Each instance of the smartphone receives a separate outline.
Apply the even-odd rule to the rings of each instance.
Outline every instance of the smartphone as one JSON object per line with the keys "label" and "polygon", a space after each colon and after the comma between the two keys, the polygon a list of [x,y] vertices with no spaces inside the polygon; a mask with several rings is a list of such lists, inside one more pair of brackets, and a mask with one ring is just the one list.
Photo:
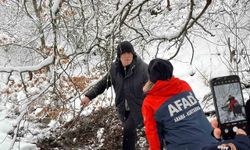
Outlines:
{"label": "smartphone", "polygon": [[247,122],[246,118],[245,107],[244,99],[243,98],[241,85],[239,76],[235,75],[229,75],[231,76],[226,76],[214,78],[210,80],[210,84],[211,90],[213,97],[216,114],[217,119],[220,127],[222,131],[222,138],[226,140],[227,139],[233,139],[236,134],[237,128],[246,129]]}

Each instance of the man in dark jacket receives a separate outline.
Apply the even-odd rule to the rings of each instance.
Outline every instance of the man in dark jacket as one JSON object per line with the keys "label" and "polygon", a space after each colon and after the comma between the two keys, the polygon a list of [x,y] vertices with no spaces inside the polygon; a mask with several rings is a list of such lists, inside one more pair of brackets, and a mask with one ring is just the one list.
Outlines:
{"label": "man in dark jacket", "polygon": [[81,105],[85,106],[93,99],[100,94],[104,92],[105,89],[113,85],[116,95],[115,102],[118,112],[119,117],[123,123],[123,150],[134,150],[135,148],[137,134],[136,133],[136,128],[143,125],[143,121],[141,112],[141,108],[143,101],[145,95],[142,90],[142,88],[148,79],[147,74],[147,64],[145,63],[137,56],[131,43],[126,41],[120,43],[117,47],[117,57],[116,61],[111,64],[111,68],[109,73],[105,76],[88,92],[85,95],[81,102]]}

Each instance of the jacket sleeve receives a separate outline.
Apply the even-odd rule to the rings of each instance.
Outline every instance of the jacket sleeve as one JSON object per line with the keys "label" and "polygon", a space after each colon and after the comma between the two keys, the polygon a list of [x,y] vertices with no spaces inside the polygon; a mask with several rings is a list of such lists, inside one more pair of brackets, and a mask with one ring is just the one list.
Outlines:
{"label": "jacket sleeve", "polygon": [[209,145],[205,146],[204,147],[202,150],[212,150],[217,149],[218,146],[222,144],[232,143],[236,146],[237,150],[249,150],[250,148],[250,140],[248,136],[240,135],[236,135],[234,139],[226,140],[221,142],[215,143],[210,143]]}
{"label": "jacket sleeve", "polygon": [[239,135],[234,138],[232,143],[234,143],[237,149],[240,150],[250,150],[250,140],[248,136],[240,135]]}
{"label": "jacket sleeve", "polygon": [[85,95],[86,96],[91,100],[98,96],[100,94],[104,92],[104,90],[111,86],[111,80],[110,73],[107,73],[104,77],[91,88]]}
{"label": "jacket sleeve", "polygon": [[152,108],[148,105],[147,104],[145,100],[144,101],[142,108],[142,112],[144,120],[145,130],[146,136],[149,144],[150,150],[160,150],[160,142],[158,134],[156,120],[154,118],[154,112]]}

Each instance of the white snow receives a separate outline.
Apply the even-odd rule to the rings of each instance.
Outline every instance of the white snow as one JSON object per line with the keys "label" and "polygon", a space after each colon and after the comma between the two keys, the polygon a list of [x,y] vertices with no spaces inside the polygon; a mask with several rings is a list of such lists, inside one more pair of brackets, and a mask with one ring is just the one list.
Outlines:
{"label": "white snow", "polygon": [[50,56],[41,62],[40,64],[32,66],[18,67],[11,67],[13,66],[6,67],[2,67],[0,66],[1,73],[2,72],[22,72],[35,71],[41,69],[43,67],[48,66],[48,65],[53,63],[54,59],[54,58],[53,54],[52,56]]}
{"label": "white snow", "polygon": [[[11,136],[7,134],[9,133],[8,132],[13,130],[13,125],[15,120],[10,119],[6,118],[7,113],[8,115],[7,109],[2,106],[1,105],[0,116],[0,149],[5,150],[9,149],[11,146],[13,141]],[[13,149],[28,150],[33,150],[37,149],[36,145],[29,142],[32,142],[30,141],[25,141],[25,139],[21,139],[21,141],[15,143]]]}
{"label": "white snow", "polygon": [[56,16],[57,11],[59,11],[59,6],[61,2],[61,0],[53,0],[52,3],[53,1],[52,9],[51,7],[52,13],[52,17],[55,18]]}

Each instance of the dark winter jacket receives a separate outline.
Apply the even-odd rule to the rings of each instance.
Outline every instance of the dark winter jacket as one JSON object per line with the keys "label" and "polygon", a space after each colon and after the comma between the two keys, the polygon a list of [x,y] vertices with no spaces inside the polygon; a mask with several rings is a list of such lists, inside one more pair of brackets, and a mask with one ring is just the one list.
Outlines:
{"label": "dark winter jacket", "polygon": [[174,77],[170,78],[172,79],[166,80],[158,80],[152,88],[148,93],[143,103],[143,108],[142,108],[144,120],[145,129],[148,141],[150,146],[150,150],[160,150],[160,139],[163,139],[167,146],[167,150],[201,150],[203,146],[209,143],[214,143],[218,142],[208,133],[212,133],[212,128],[200,106],[198,101],[194,95],[190,86],[184,81]]}
{"label": "dark winter jacket", "polygon": [[116,106],[118,111],[119,116],[122,121],[125,121],[125,99],[127,100],[128,106],[131,114],[137,125],[142,124],[143,124],[143,121],[141,111],[143,100],[145,96],[142,90],[143,86],[147,82],[148,78],[147,73],[147,64],[142,61],[138,56],[134,55],[134,58],[132,64],[130,64],[126,71],[124,69],[119,59],[112,63],[111,66],[110,72],[101,80],[88,92],[85,95],[91,99],[93,99],[100,94],[104,92],[104,90],[112,85],[113,85],[116,94],[115,103]]}

